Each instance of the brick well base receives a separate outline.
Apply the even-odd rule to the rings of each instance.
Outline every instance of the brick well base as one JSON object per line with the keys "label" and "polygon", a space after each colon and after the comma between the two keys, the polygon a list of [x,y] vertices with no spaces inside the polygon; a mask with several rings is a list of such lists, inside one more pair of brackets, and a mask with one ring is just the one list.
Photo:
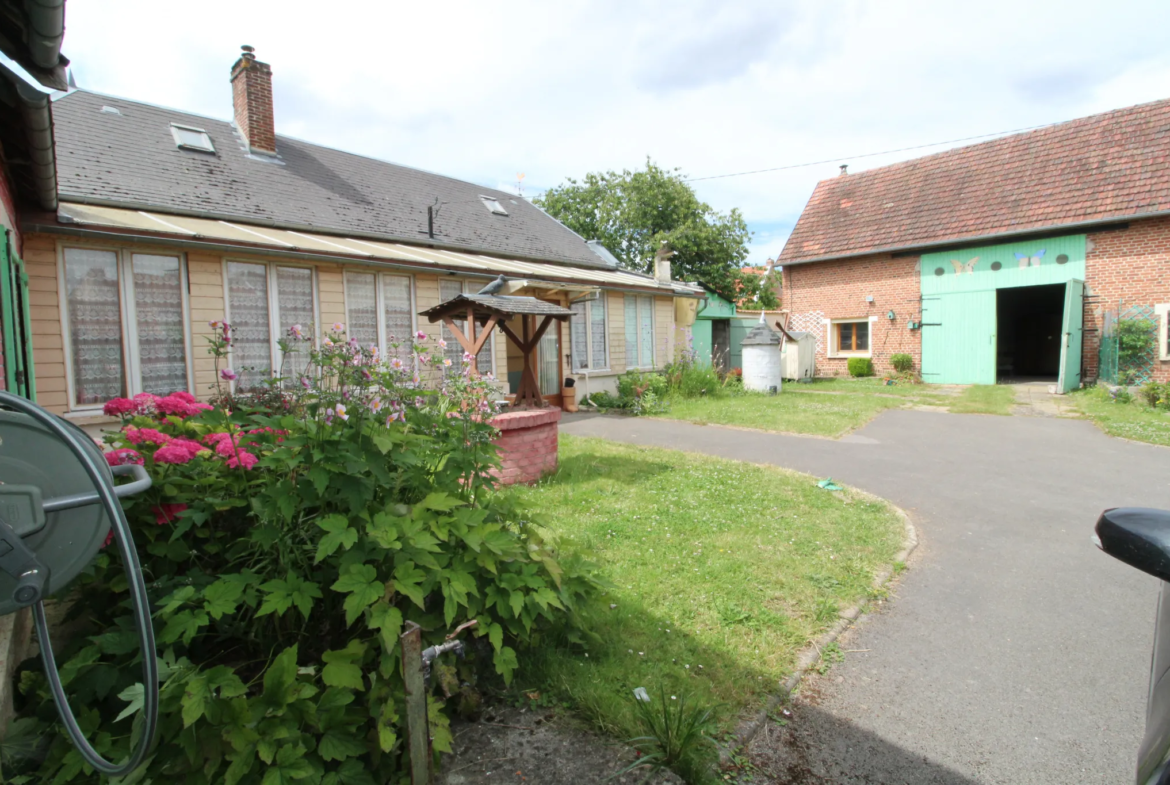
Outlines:
{"label": "brick well base", "polygon": [[556,469],[558,450],[558,423],[561,417],[561,409],[552,407],[543,409],[511,411],[498,415],[492,419],[492,424],[501,431],[495,442],[501,461],[500,469],[493,473],[503,485],[536,482],[545,474]]}

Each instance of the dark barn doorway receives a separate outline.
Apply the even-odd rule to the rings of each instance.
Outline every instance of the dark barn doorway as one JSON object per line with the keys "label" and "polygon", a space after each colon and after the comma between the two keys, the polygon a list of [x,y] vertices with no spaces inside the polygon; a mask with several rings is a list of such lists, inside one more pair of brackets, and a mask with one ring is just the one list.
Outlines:
{"label": "dark barn doorway", "polygon": [[730,337],[730,319],[717,319],[712,321],[712,356],[713,366],[718,370],[725,373],[730,370],[730,352],[731,348]]}
{"label": "dark barn doorway", "polygon": [[997,297],[997,376],[1000,381],[1031,379],[1049,381],[1057,380],[1060,370],[1062,323],[1066,284],[1049,285],[998,289]]}

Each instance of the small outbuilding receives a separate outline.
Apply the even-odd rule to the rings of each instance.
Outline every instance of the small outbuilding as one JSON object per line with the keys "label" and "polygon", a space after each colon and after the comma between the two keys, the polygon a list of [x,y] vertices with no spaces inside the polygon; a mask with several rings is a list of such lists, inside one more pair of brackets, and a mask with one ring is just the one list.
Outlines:
{"label": "small outbuilding", "polygon": [[810,382],[815,378],[816,354],[816,337],[809,332],[795,331],[786,331],[786,336],[781,348],[781,370],[783,379]]}
{"label": "small outbuilding", "polygon": [[762,392],[779,392],[782,384],[780,345],[782,341],[782,334],[775,331],[768,325],[761,313],[761,319],[742,341],[743,373],[744,389]]}

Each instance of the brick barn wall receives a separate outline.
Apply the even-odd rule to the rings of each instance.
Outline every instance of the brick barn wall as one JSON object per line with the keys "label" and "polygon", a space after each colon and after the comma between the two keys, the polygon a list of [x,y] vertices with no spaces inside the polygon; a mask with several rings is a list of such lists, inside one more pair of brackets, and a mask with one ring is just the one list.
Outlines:
{"label": "brick barn wall", "polygon": [[[829,329],[824,320],[878,316],[877,322],[871,322],[871,350],[876,374],[892,372],[889,357],[899,352],[913,356],[917,370],[921,357],[920,331],[910,331],[906,325],[911,318],[920,316],[918,257],[894,258],[889,254],[879,254],[852,259],[784,266],[781,307],[789,312],[788,323],[793,329],[811,332],[817,336],[816,375],[821,376],[848,376],[847,359],[827,357]],[[886,315],[892,309],[897,317],[892,322]],[[867,295],[874,298],[872,304],[866,301]]]}
{"label": "brick barn wall", "polygon": [[[1116,309],[1121,301],[1126,305],[1153,306],[1170,302],[1170,216],[1131,222],[1128,229],[1088,234],[1088,244],[1086,256],[1086,286],[1096,298],[1086,303],[1085,325],[1099,330],[1103,327],[1105,311]],[[1100,332],[1085,332],[1083,378],[1088,382],[1096,381],[1098,370]],[[1170,362],[1155,360],[1155,379],[1160,382],[1170,381]],[[1166,326],[1163,322],[1160,326],[1164,339]]]}

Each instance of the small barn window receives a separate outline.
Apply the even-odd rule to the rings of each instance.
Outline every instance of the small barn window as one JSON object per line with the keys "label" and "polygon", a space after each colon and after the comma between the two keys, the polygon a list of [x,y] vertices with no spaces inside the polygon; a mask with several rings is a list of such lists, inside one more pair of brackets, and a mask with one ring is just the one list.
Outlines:
{"label": "small barn window", "polygon": [[834,321],[832,325],[832,339],[834,354],[838,356],[870,356],[870,323],[868,319]]}
{"label": "small barn window", "polygon": [[207,132],[202,129],[175,124],[171,124],[171,130],[177,147],[181,149],[187,149],[205,152],[215,152],[213,144]]}

